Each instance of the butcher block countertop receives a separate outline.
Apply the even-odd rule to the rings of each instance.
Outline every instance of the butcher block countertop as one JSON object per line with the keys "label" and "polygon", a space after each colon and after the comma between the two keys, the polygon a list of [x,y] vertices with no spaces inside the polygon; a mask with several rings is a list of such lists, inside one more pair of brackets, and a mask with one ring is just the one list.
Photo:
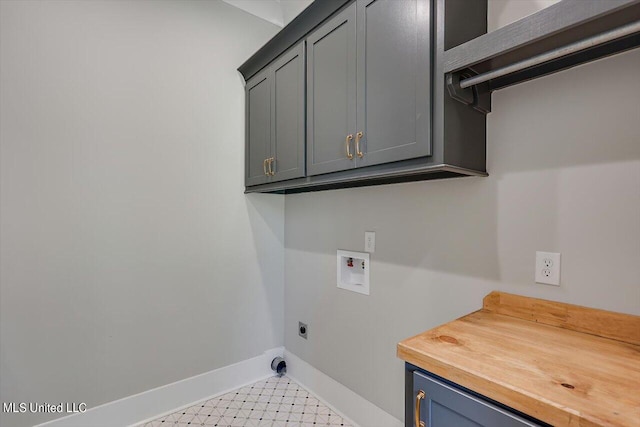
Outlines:
{"label": "butcher block countertop", "polygon": [[554,426],[640,426],[640,316],[635,316],[497,292],[493,292],[484,298],[483,309],[400,342],[397,347],[398,357],[425,370]]}

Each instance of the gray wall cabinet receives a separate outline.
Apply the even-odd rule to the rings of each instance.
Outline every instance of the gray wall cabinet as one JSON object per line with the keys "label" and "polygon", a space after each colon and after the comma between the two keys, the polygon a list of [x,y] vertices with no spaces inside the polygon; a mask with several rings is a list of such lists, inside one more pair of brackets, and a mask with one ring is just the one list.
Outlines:
{"label": "gray wall cabinet", "polygon": [[245,132],[246,146],[245,185],[250,186],[268,182],[269,178],[265,163],[270,156],[271,132],[271,82],[267,70],[253,77],[246,85],[245,105],[246,111]]}
{"label": "gray wall cabinet", "polygon": [[353,153],[353,136],[356,126],[356,4],[354,3],[333,18],[310,36],[307,40],[308,57],[307,62],[307,86],[308,90],[307,109],[307,139],[308,143],[307,164],[309,176],[353,168],[357,165]]}
{"label": "gray wall cabinet", "polygon": [[245,185],[249,186],[297,178],[305,176],[305,155],[304,110],[305,106],[304,53],[304,42],[284,54],[272,63],[268,68],[251,79],[246,86],[246,147]]}
{"label": "gray wall cabinet", "polygon": [[307,137],[308,145],[307,162],[309,175],[313,175],[431,155],[429,106],[430,102],[430,47],[429,0],[358,0],[318,29],[307,39],[308,59],[307,77],[308,91]]}
{"label": "gray wall cabinet", "polygon": [[[247,82],[247,155],[246,192],[290,193],[461,176],[486,176],[486,114],[452,99],[447,92],[442,66],[445,48],[471,39],[486,32],[486,0],[333,0],[314,2],[239,68]],[[264,148],[264,133],[270,134],[268,148]],[[269,113],[252,111],[266,105]],[[287,55],[294,55],[294,66]],[[306,43],[306,51],[301,50],[301,43]]]}
{"label": "gray wall cabinet", "polygon": [[[545,425],[519,415],[505,407],[500,406],[433,376],[412,366],[407,363],[407,387],[405,423],[405,427],[449,427],[453,426],[460,427],[540,427]],[[418,417],[415,416],[418,409]]]}
{"label": "gray wall cabinet", "polygon": [[357,0],[357,27],[357,114],[355,139],[359,139],[356,161],[358,166],[366,166],[431,155],[430,110],[430,83],[431,79],[430,48],[430,2],[426,0]]}

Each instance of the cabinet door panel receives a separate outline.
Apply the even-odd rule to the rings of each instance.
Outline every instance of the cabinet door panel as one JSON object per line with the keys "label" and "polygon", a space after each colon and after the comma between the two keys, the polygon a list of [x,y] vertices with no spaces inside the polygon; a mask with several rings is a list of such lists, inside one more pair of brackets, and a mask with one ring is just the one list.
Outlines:
{"label": "cabinet door panel", "polygon": [[307,109],[307,169],[309,175],[313,175],[348,169],[355,167],[355,160],[347,158],[345,142],[347,135],[355,132],[356,87],[355,26],[355,3],[341,12],[315,32],[307,40],[308,55],[307,74]]}
{"label": "cabinet door panel", "polygon": [[246,86],[245,105],[246,110],[245,139],[245,168],[246,172],[245,181],[245,185],[248,186],[266,183],[269,177],[265,175],[263,167],[265,159],[270,157],[271,123],[271,104],[270,81],[267,72],[263,72],[249,80]]}
{"label": "cabinet door panel", "polygon": [[425,422],[426,427],[449,427],[453,426],[462,427],[537,427],[539,426],[497,406],[455,388],[438,380],[417,372],[413,372],[413,400],[421,389],[426,394],[421,403],[421,420]]}
{"label": "cabinet door panel", "polygon": [[271,152],[274,159],[273,167],[275,174],[271,177],[271,181],[275,181],[303,177],[305,169],[305,142],[304,119],[305,106],[304,87],[304,43],[301,43],[298,47],[287,53],[273,64],[272,105],[272,124]]}
{"label": "cabinet door panel", "polygon": [[430,25],[429,0],[359,0],[357,4],[358,63],[357,68],[358,90],[357,123],[358,131],[362,131],[361,150],[365,155],[357,160],[359,167],[430,155],[431,149],[430,126],[430,98],[431,94],[430,55]]}

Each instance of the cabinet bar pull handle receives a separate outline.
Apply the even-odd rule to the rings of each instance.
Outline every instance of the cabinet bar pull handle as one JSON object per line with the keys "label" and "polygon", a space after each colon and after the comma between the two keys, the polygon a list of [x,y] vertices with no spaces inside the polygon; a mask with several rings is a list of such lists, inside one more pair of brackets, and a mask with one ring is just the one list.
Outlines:
{"label": "cabinet bar pull handle", "polygon": [[425,398],[425,392],[421,390],[417,393],[416,399],[414,415],[415,415],[415,427],[425,427],[425,423],[419,418],[421,418],[420,413],[420,404],[421,400]]}
{"label": "cabinet bar pull handle", "polygon": [[353,156],[350,151],[350,142],[353,138],[353,136],[352,134],[348,134],[345,141],[346,146],[346,150],[347,158],[349,159],[353,159]]}
{"label": "cabinet bar pull handle", "polygon": [[364,152],[360,151],[360,139],[362,138],[363,134],[363,132],[358,132],[356,135],[356,140],[355,138],[356,146],[356,152],[358,157],[361,158],[363,157],[363,153]]}
{"label": "cabinet bar pull handle", "polygon": [[268,176],[269,176],[269,175],[266,169],[266,165],[269,159],[265,159],[263,162],[263,170],[265,175]]}
{"label": "cabinet bar pull handle", "polygon": [[276,158],[272,157],[268,159],[269,161],[269,175],[271,176],[275,175],[275,173],[272,168],[273,162],[276,160],[274,159]]}

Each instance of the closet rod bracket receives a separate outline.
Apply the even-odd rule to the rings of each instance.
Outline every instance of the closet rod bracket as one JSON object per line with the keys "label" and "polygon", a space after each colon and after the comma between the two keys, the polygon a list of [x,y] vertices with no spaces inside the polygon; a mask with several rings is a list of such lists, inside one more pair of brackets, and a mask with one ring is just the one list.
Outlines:
{"label": "closet rod bracket", "polygon": [[491,97],[489,87],[487,83],[475,85],[470,87],[462,88],[460,82],[465,79],[470,78],[478,74],[469,69],[459,71],[446,74],[445,78],[448,91],[450,96],[454,99],[484,114],[491,113]]}

